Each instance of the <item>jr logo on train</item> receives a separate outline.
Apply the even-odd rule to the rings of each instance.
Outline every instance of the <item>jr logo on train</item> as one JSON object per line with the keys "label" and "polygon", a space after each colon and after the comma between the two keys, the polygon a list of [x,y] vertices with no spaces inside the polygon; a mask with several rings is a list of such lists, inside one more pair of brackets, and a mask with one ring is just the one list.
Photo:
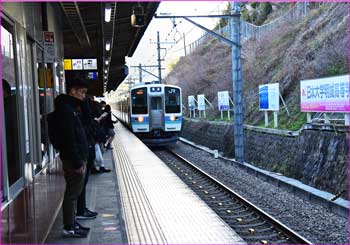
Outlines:
{"label": "jr logo on train", "polygon": [[176,86],[154,83],[140,84],[133,86],[128,93],[120,95],[117,101],[116,108],[118,118],[131,129],[133,133],[141,139],[146,145],[153,146],[161,146],[173,144],[178,140],[182,125],[182,100],[181,89]]}

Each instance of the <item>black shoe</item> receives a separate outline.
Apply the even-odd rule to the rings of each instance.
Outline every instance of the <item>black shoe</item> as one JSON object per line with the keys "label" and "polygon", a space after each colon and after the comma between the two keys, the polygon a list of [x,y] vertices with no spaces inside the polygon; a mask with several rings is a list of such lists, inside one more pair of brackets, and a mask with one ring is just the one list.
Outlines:
{"label": "black shoe", "polygon": [[111,144],[106,144],[108,145],[104,147],[107,149],[113,149],[113,147],[111,147]]}
{"label": "black shoe", "polygon": [[68,238],[86,238],[88,234],[88,232],[78,229],[74,228],[70,229],[66,229],[64,228],[62,232],[62,236]]}
{"label": "black shoe", "polygon": [[85,211],[86,212],[92,214],[90,215],[94,215],[97,216],[98,214],[98,212],[95,212],[90,210],[86,208]]}
{"label": "black shoe", "polygon": [[96,215],[93,213],[89,212],[85,209],[83,213],[77,213],[76,218],[76,219],[80,220],[85,219],[92,219],[96,218],[97,214]]}
{"label": "black shoe", "polygon": [[81,224],[76,221],[75,220],[74,225],[75,227],[73,228],[80,230],[88,232],[90,231],[90,228],[89,227],[85,227],[81,225]]}
{"label": "black shoe", "polygon": [[103,172],[99,170],[98,171],[95,167],[91,169],[91,174],[96,174],[103,173]]}
{"label": "black shoe", "polygon": [[106,168],[103,166],[101,166],[99,170],[99,171],[103,173],[104,172],[111,172],[111,170],[107,168]]}

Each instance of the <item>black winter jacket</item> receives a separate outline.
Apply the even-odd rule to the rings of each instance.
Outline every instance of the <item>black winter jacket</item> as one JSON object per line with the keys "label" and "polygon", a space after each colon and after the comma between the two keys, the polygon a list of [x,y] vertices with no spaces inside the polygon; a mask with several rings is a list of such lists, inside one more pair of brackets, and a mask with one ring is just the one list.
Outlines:
{"label": "black winter jacket", "polygon": [[86,162],[88,153],[88,145],[85,130],[82,124],[81,113],[80,109],[81,107],[81,101],[78,99],[71,96],[65,94],[61,94],[54,101],[55,105],[55,109],[59,115],[58,117],[60,121],[59,124],[60,128],[59,129],[62,133],[64,144],[60,150],[60,158],[62,159],[63,163],[65,169],[77,169],[84,165],[84,162]]}

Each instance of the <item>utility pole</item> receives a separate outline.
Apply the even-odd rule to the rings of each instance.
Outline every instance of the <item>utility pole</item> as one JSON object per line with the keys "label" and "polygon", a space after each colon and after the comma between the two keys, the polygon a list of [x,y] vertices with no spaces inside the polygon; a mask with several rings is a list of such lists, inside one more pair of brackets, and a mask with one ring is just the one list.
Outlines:
{"label": "utility pole", "polygon": [[139,82],[142,83],[142,66],[140,62],[139,65]]}
{"label": "utility pole", "polygon": [[184,52],[185,56],[187,56],[186,47],[185,34],[186,33],[183,33],[183,37],[184,47]]}
{"label": "utility pole", "polygon": [[[217,15],[175,16],[154,16],[157,18],[182,18],[202,29],[213,36],[228,44],[232,46],[232,80],[233,84],[234,104],[234,149],[235,157],[238,162],[243,163],[244,161],[243,122],[243,96],[241,56],[241,48],[240,31],[241,27],[240,16],[240,3],[235,2],[231,2],[231,14],[227,15]],[[211,30],[197,23],[190,19],[192,17],[202,17],[207,18],[209,17],[230,18],[231,32],[231,40],[218,34]]]}
{"label": "utility pole", "polygon": [[234,148],[235,158],[238,162],[243,163],[244,161],[244,144],[243,139],[244,135],[243,128],[243,95],[242,76],[241,55],[240,28],[241,30],[240,15],[240,3],[236,2],[231,2],[231,13],[233,16],[231,20],[231,29],[232,31],[231,36],[231,40],[238,45],[232,45],[232,74],[234,101]]}
{"label": "utility pole", "polygon": [[159,31],[157,33],[157,41],[158,57],[158,75],[160,84],[162,82],[161,71],[161,61],[160,50],[161,50],[160,46],[160,42]]}

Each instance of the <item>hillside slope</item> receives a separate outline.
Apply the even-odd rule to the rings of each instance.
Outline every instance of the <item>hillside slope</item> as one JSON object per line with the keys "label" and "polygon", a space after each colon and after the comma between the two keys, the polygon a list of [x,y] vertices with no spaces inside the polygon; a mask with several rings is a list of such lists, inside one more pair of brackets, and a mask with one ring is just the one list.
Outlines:
{"label": "hillside slope", "polygon": [[[300,80],[344,74],[348,74],[349,8],[348,3],[324,3],[319,7],[310,11],[309,15],[300,21],[292,23],[286,23],[280,28],[268,33],[258,40],[251,40],[243,43],[242,55],[243,75],[245,124],[258,125],[263,125],[263,113],[259,112],[258,105],[259,101],[258,94],[258,85],[268,83],[280,83],[280,91],[287,104],[290,113],[289,117],[285,110],[280,110],[279,115],[281,128],[298,129],[306,120],[306,114],[300,112],[300,95],[299,88]],[[216,109],[216,97],[218,91],[229,90],[232,97],[231,60],[231,48],[216,39],[211,39],[200,47],[194,52],[186,57],[182,57],[174,69],[165,79],[166,83],[182,86],[185,106],[187,103],[187,96],[200,94],[204,93],[209,100],[213,102]],[[218,112],[213,111],[211,117],[217,116]]]}

